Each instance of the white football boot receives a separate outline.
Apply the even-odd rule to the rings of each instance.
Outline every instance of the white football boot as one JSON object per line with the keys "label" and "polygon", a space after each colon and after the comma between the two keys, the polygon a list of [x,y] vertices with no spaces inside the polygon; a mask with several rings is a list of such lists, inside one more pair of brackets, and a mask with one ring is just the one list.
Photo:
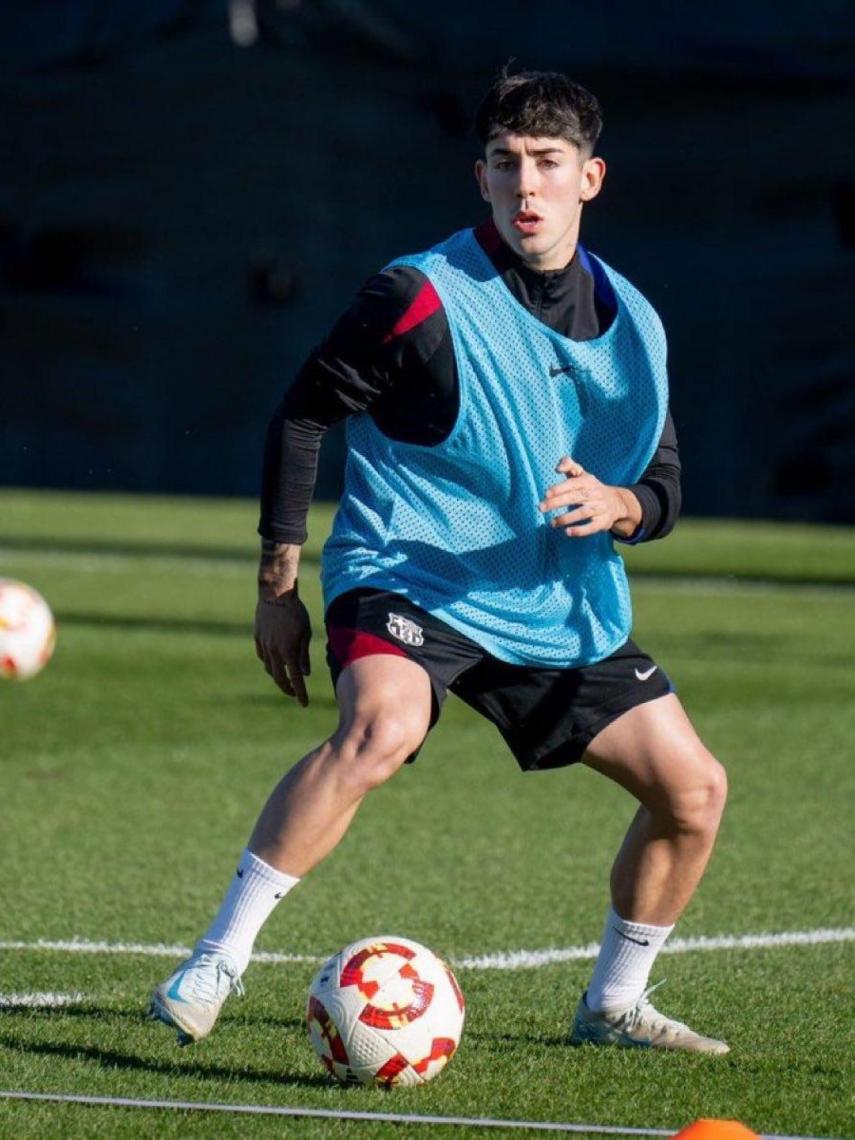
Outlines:
{"label": "white football boot", "polygon": [[650,987],[632,1007],[620,1010],[592,1012],[588,1007],[583,994],[577,1008],[570,1036],[570,1044],[616,1045],[620,1047],[661,1049],[698,1052],[721,1055],[729,1053],[729,1047],[725,1042],[701,1035],[683,1023],[665,1016],[655,1009],[648,997],[654,987]]}
{"label": "white football boot", "polygon": [[174,971],[172,975],[154,990],[149,1010],[149,1017],[161,1021],[177,1030],[179,1045],[186,1045],[204,1038],[209,1034],[215,1023],[225,1000],[233,992],[243,995],[244,988],[234,963],[226,954],[208,951],[194,953]]}

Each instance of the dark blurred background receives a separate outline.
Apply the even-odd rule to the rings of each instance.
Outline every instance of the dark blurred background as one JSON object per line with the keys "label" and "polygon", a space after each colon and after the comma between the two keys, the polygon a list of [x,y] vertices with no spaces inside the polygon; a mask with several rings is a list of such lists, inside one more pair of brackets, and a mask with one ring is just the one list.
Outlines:
{"label": "dark blurred background", "polygon": [[[600,149],[610,165],[604,194],[587,209],[582,238],[644,291],[662,314],[670,339],[673,408],[683,453],[687,513],[855,522],[855,82],[855,12],[849,0],[822,0],[796,6],[765,0],[708,4],[525,2],[411,5],[401,0],[90,0],[69,3],[32,0],[0,11],[0,484],[207,494],[256,494],[265,424],[281,392],[363,279],[398,254],[418,250],[484,216],[470,171],[478,150],[469,130],[472,112],[498,66],[513,55],[521,66],[564,69],[599,95],[607,122]],[[343,437],[336,431],[325,448],[319,493],[334,498],[338,489]]]}

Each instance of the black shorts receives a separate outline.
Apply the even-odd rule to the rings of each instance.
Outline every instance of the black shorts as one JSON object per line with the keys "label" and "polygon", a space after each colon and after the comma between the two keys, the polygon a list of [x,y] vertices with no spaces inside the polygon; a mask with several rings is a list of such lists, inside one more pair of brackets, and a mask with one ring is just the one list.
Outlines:
{"label": "black shorts", "polygon": [[397,593],[361,588],[335,598],[327,612],[327,659],[335,686],[342,669],[361,656],[387,652],[404,656],[420,664],[430,677],[433,694],[431,728],[436,722],[447,691],[451,691],[497,726],[523,771],[562,767],[579,761],[593,738],[626,710],[674,691],[665,673],[630,640],[610,656],[594,664],[568,669],[513,665],[497,659],[462,634]]}

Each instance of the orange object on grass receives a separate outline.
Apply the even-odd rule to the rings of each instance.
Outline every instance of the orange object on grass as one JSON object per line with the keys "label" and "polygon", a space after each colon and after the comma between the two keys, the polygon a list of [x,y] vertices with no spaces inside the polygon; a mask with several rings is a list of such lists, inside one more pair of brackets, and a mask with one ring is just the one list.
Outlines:
{"label": "orange object on grass", "polygon": [[687,1126],[675,1134],[674,1140],[758,1140],[758,1135],[739,1121],[733,1120],[709,1119],[702,1118]]}

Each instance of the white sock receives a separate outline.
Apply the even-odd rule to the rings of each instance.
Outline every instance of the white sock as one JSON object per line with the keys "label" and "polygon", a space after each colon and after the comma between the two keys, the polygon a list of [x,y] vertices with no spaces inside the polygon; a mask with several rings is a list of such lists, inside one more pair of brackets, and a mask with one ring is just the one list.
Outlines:
{"label": "white sock", "polygon": [[585,999],[588,1008],[593,1011],[620,1010],[633,1006],[646,989],[649,975],[656,957],[674,926],[657,926],[625,921],[610,907],[606,919],[601,947]]}
{"label": "white sock", "polygon": [[255,940],[261,928],[280,900],[298,883],[299,879],[275,869],[247,849],[242,854],[237,870],[219,910],[209,929],[196,945],[197,950],[224,952],[234,961],[239,973],[243,974],[249,962]]}

